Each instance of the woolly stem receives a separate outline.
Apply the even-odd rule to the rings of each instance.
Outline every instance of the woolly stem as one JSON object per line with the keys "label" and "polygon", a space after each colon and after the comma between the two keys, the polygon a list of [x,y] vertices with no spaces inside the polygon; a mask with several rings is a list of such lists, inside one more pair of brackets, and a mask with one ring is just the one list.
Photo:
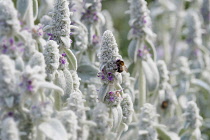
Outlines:
{"label": "woolly stem", "polygon": [[176,24],[176,28],[175,26],[174,31],[171,39],[172,49],[171,59],[171,63],[169,65],[170,68],[172,64],[173,64],[175,55],[176,55],[176,45],[179,32],[180,34],[181,24],[181,19],[180,14],[183,10],[183,8],[184,2],[181,0],[180,2],[179,0],[177,12],[176,18],[177,16]]}
{"label": "woolly stem", "polygon": [[138,76],[139,80],[138,82],[139,84],[139,96],[138,100],[139,104],[139,109],[144,106],[143,105],[145,102],[146,104],[146,82],[144,73],[142,63],[143,60],[139,60],[139,78]]}
{"label": "woolly stem", "polygon": [[126,127],[126,124],[125,124],[121,122],[117,132],[116,140],[120,140],[120,138],[122,134]]}
{"label": "woolly stem", "polygon": [[94,63],[95,61],[95,51],[97,50],[90,49],[93,47],[88,47],[90,48],[86,51],[88,51],[88,55],[90,60],[90,62]]}
{"label": "woolly stem", "polygon": [[54,103],[56,111],[57,110],[61,110],[61,97],[59,93],[55,92],[54,94],[54,98],[55,102]]}
{"label": "woolly stem", "polygon": [[45,138],[44,134],[40,131],[38,127],[40,125],[38,124],[37,123],[36,130],[37,134],[36,135],[36,139],[34,140],[45,140]]}
{"label": "woolly stem", "polygon": [[28,11],[26,14],[26,22],[28,27],[31,28],[34,26],[34,22],[33,11],[33,4],[32,0],[29,1],[29,5],[28,8],[29,6]]}
{"label": "woolly stem", "polygon": [[163,41],[164,51],[164,59],[167,64],[169,64],[171,58],[170,57],[170,53],[171,55],[170,51],[170,47],[168,41],[169,43],[169,34],[166,32],[163,33],[163,39],[164,37]]}

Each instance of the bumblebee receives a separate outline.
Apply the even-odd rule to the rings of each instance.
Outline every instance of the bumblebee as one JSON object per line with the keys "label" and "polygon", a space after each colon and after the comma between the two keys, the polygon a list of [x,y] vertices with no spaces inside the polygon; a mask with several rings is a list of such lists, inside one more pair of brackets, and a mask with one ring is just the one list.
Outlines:
{"label": "bumblebee", "polygon": [[126,71],[127,73],[127,68],[124,63],[124,61],[123,61],[119,59],[116,61],[117,69],[116,68],[117,72],[122,73],[120,72]]}
{"label": "bumblebee", "polygon": [[170,101],[166,100],[162,102],[161,107],[163,109],[167,109],[169,102]]}

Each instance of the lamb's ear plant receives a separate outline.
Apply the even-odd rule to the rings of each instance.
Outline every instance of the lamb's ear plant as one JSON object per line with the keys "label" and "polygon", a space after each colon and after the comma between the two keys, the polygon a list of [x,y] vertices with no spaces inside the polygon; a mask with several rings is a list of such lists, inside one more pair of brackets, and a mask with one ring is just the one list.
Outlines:
{"label": "lamb's ear plant", "polygon": [[81,20],[85,25],[87,29],[88,33],[88,44],[87,55],[89,58],[90,62],[94,63],[95,62],[97,50],[99,50],[100,45],[99,44],[100,39],[101,35],[100,29],[102,24],[104,24],[104,18],[102,14],[101,13],[102,4],[101,6],[101,0],[83,0],[84,4],[83,5],[83,9],[84,11],[82,13]]}
{"label": "lamb's ear plant", "polygon": [[71,50],[70,49],[71,42],[70,37],[70,30],[71,26],[70,24],[71,22],[70,17],[70,13],[67,0],[56,0],[54,4],[54,8],[52,12],[49,13],[49,14],[52,18],[50,25],[47,25],[42,29],[46,32],[50,34],[50,38],[55,41],[56,41],[59,46],[59,50],[60,54],[65,53],[66,53],[67,59],[69,63],[69,69],[74,70],[78,69],[77,68],[77,61],[75,56]]}
{"label": "lamb's ear plant", "polygon": [[[176,131],[178,131],[179,127],[180,120],[178,116],[182,115],[181,114],[181,108],[179,105],[175,92],[169,82],[169,72],[165,63],[163,60],[158,60],[160,61],[157,61],[158,70],[160,75],[160,82],[158,92],[158,96],[153,99],[153,102],[157,102],[156,104],[157,112],[162,116],[158,118],[160,119],[159,120],[162,124],[166,124],[165,125],[169,123],[172,125],[168,126],[169,130]],[[175,120],[177,121],[174,121]]]}
{"label": "lamb's ear plant", "polygon": [[10,0],[6,0],[8,1],[1,0],[0,3],[0,18],[1,22],[0,29],[1,30],[0,35],[0,41],[4,36],[7,37],[11,37],[15,35],[19,35],[20,27],[20,25],[18,19],[18,15],[17,11],[14,6],[13,2]]}
{"label": "lamb's ear plant", "polygon": [[60,119],[65,128],[67,132],[68,138],[69,139],[73,140],[77,140],[77,130],[80,129],[78,125],[78,122],[76,114],[72,111],[70,110],[64,111],[66,110],[58,112],[57,111],[56,118]]}
{"label": "lamb's ear plant", "polygon": [[176,15],[175,10],[176,12],[176,5],[170,0],[158,0],[160,1],[156,1],[152,6],[151,11],[151,16],[154,23],[155,21],[155,24],[153,24],[153,29],[154,31],[157,35],[156,43],[155,44],[157,45],[156,48],[163,51],[164,53],[163,57],[162,55],[159,55],[159,59],[164,59],[166,63],[166,64],[170,63],[171,58],[171,50],[170,37],[174,27],[176,26],[175,23]]}
{"label": "lamb's ear plant", "polygon": [[208,16],[209,16],[210,8],[209,9],[210,1],[208,0],[203,0],[203,4],[201,9],[201,13],[204,21],[204,31],[205,29],[203,36],[203,43],[209,50],[210,43],[209,38],[208,40],[210,33],[210,28],[209,24],[210,22]]}
{"label": "lamb's ear plant", "polygon": [[61,121],[56,118],[52,118],[53,109],[52,105],[48,102],[39,102],[41,103],[34,106],[32,106],[30,110],[31,114],[32,122],[34,125],[34,126],[33,130],[35,134],[32,138],[32,139],[39,140],[44,140],[48,138],[54,140],[59,139],[68,140],[67,132],[66,132],[65,128],[62,124]]}
{"label": "lamb's ear plant", "polygon": [[4,140],[20,140],[19,131],[17,127],[17,121],[16,123],[13,117],[8,117],[2,120],[0,121],[2,121],[1,134],[1,138]]}
{"label": "lamb's ear plant", "polygon": [[196,103],[193,101],[189,101],[191,102],[188,102],[184,113],[183,115],[185,118],[185,123],[182,130],[180,131],[181,139],[181,140],[194,139],[198,140],[198,139],[202,140],[201,136],[200,127],[201,127],[203,118],[199,115],[199,108],[198,108]]}
{"label": "lamb's ear plant", "polygon": [[156,131],[155,128],[155,120],[158,115],[157,116],[156,111],[154,107],[150,104],[146,103],[141,109],[139,125],[140,130],[139,128],[138,136],[140,140],[142,139],[149,140],[157,140],[157,136],[158,136]]}
{"label": "lamb's ear plant", "polygon": [[[121,136],[122,131],[126,130],[126,124],[122,122],[123,115],[124,111],[128,111],[129,113],[129,108],[124,109],[126,110],[122,110],[122,106],[120,106],[121,102],[122,101],[127,102],[124,100],[128,100],[129,107],[132,108],[132,103],[131,99],[127,99],[123,98],[125,96],[123,90],[121,86],[122,81],[122,77],[121,73],[125,70],[125,66],[124,62],[118,52],[118,48],[114,37],[111,31],[108,30],[104,32],[102,39],[102,43],[99,55],[100,63],[100,71],[97,76],[101,78],[102,85],[99,91],[99,92],[98,96],[100,101],[106,104],[110,109],[110,115],[113,120],[113,124],[112,131],[116,133],[117,133],[117,139],[119,139],[120,134]],[[132,117],[132,112],[125,115],[131,115]],[[127,117],[129,116],[124,116]]]}
{"label": "lamb's ear plant", "polygon": [[10,111],[16,110],[19,106],[20,94],[16,91],[14,90],[18,88],[18,80],[19,79],[15,78],[15,74],[17,74],[17,70],[16,72],[15,67],[14,61],[13,61],[6,55],[0,55],[0,66],[1,64],[0,73],[0,86],[1,90],[0,95],[1,115],[7,113],[8,110],[12,110]]}
{"label": "lamb's ear plant", "polygon": [[113,138],[113,136],[111,132],[111,126],[112,128],[111,122],[112,124],[112,119],[109,118],[109,109],[106,105],[102,103],[98,103],[94,109],[93,112],[93,120],[96,124],[97,125],[92,128],[90,132],[90,136],[91,136],[93,140],[99,139],[102,140],[102,139],[105,140],[109,138]]}
{"label": "lamb's ear plant", "polygon": [[156,53],[153,42],[155,35],[152,31],[151,26],[151,20],[149,15],[149,11],[147,8],[147,4],[145,0],[129,0],[130,6],[130,10],[127,12],[131,15],[130,16],[129,24],[131,28],[128,34],[128,39],[131,40],[131,41],[128,48],[128,55],[132,63],[130,64],[129,69],[132,74],[130,75],[134,77],[138,76],[138,83],[139,83],[138,87],[139,91],[138,96],[138,101],[139,107],[142,107],[145,102],[146,104],[146,96],[147,96],[146,92],[153,92],[157,89],[159,81],[159,76],[156,64],[155,65],[156,57]]}
{"label": "lamb's ear plant", "polygon": [[[208,140],[210,136],[210,113],[209,109],[210,103],[210,58],[209,48],[210,41],[209,36],[210,32],[209,17],[209,0],[160,0],[153,2],[149,0],[132,0],[115,2],[111,1],[89,0],[0,0],[0,140],[133,140]],[[130,18],[129,23],[122,21],[126,16],[116,8],[121,6],[112,4],[120,4],[130,6],[128,11]],[[128,59],[125,54],[121,56],[119,52],[123,50],[128,42]],[[125,34],[129,37],[130,43],[123,39]]]}
{"label": "lamb's ear plant", "polygon": [[186,21],[188,29],[187,36],[187,42],[189,46],[188,50],[185,52],[188,53],[184,56],[187,56],[192,62],[191,66],[189,66],[193,69],[204,69],[205,65],[205,57],[209,57],[209,54],[207,49],[202,43],[202,30],[201,25],[200,18],[198,15],[198,13],[191,11],[190,10],[187,14]]}

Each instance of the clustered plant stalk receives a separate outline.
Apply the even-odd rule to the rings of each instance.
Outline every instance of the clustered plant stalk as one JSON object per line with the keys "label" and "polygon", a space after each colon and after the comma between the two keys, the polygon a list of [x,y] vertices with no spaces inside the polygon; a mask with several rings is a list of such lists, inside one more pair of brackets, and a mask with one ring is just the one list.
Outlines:
{"label": "clustered plant stalk", "polygon": [[117,43],[116,39],[121,40],[121,35],[115,28],[112,15],[108,9],[102,9],[103,1],[99,0],[0,0],[0,140],[159,140],[210,140],[210,134],[210,75],[210,28],[209,19],[210,13],[209,0],[158,0],[148,4],[145,0],[127,0],[127,13],[130,19],[127,25],[130,30],[127,34],[129,43],[127,47],[128,58],[120,54],[121,47]]}

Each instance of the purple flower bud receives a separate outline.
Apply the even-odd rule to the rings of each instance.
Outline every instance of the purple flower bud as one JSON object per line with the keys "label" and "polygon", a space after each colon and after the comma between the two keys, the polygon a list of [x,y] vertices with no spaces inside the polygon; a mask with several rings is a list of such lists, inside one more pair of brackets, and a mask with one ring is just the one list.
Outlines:
{"label": "purple flower bud", "polygon": [[33,86],[32,85],[28,85],[27,88],[27,90],[31,92],[33,90]]}
{"label": "purple flower bud", "polygon": [[61,63],[64,64],[66,63],[66,60],[65,59],[61,59]]}
{"label": "purple flower bud", "polygon": [[12,45],[14,44],[14,39],[10,38],[9,41],[11,46]]}
{"label": "purple flower bud", "polygon": [[112,96],[110,96],[110,101],[113,102],[114,102],[114,97]]}
{"label": "purple flower bud", "polygon": [[61,55],[65,57],[66,55],[66,53],[64,53]]}
{"label": "purple flower bud", "polygon": [[14,113],[12,112],[8,112],[8,114],[6,114],[10,117],[13,117],[14,115]]}

